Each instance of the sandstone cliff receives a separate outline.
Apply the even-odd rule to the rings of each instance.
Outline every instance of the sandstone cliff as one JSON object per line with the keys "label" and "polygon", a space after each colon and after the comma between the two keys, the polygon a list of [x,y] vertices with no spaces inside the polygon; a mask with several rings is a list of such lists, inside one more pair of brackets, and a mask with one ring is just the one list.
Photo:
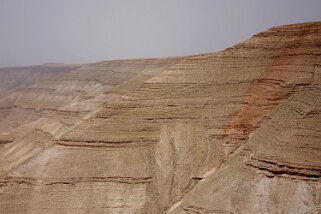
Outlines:
{"label": "sandstone cliff", "polygon": [[176,58],[109,61],[92,64],[71,66],[51,64],[31,67],[0,69],[0,203],[0,213],[245,213],[321,213],[321,23],[307,23],[277,27],[256,35],[246,41],[218,53]]}

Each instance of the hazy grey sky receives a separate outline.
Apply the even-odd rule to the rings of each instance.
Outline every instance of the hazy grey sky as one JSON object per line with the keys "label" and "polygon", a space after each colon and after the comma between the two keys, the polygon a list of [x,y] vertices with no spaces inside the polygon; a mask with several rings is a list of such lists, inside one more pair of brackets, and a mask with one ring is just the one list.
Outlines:
{"label": "hazy grey sky", "polygon": [[244,40],[254,34],[273,26],[294,23],[312,21],[321,21],[321,0],[0,0],[0,67],[40,64],[50,62],[84,63],[110,59],[151,57],[159,57],[196,54],[217,51]]}

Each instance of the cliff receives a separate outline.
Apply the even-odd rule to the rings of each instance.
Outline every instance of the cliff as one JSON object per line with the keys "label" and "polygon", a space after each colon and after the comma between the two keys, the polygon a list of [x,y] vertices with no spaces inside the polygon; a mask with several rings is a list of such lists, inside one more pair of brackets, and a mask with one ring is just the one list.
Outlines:
{"label": "cliff", "polygon": [[0,70],[0,173],[0,213],[7,213],[245,213],[317,213],[321,211],[321,23],[307,23],[275,27],[256,35],[244,42],[217,53],[175,58],[108,61],[84,65],[48,65]]}

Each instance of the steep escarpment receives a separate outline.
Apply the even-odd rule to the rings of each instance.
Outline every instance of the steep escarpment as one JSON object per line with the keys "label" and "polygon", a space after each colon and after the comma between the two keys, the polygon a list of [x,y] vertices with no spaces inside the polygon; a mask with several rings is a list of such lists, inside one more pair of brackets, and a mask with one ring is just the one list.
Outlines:
{"label": "steep escarpment", "polygon": [[[0,210],[6,213],[49,213],[211,213],[316,213],[320,210],[321,198],[321,126],[321,23],[307,23],[303,24],[277,27],[256,35],[244,42],[218,53],[178,58],[125,61],[113,61],[81,66],[73,70],[51,74],[15,90],[4,92],[1,98],[12,112],[22,109],[44,112],[33,120],[24,118],[20,121],[12,116],[10,128],[4,128],[2,151],[5,156],[1,165],[6,173],[0,181]],[[32,145],[42,145],[42,150],[35,155],[28,148],[23,162],[19,158],[26,142]],[[61,125],[65,126],[59,134],[55,134]],[[9,163],[16,163],[14,170]],[[5,118],[1,124],[9,120]]]}

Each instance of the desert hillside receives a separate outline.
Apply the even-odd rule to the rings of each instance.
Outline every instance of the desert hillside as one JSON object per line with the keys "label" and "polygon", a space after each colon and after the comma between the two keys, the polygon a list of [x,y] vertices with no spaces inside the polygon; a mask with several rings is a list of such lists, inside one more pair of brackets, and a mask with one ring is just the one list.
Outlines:
{"label": "desert hillside", "polygon": [[321,22],[274,27],[243,42],[220,52],[194,56],[153,59],[118,60],[79,65],[50,64],[28,67],[0,69],[0,213],[196,213],[228,214],[271,213],[321,213]]}

